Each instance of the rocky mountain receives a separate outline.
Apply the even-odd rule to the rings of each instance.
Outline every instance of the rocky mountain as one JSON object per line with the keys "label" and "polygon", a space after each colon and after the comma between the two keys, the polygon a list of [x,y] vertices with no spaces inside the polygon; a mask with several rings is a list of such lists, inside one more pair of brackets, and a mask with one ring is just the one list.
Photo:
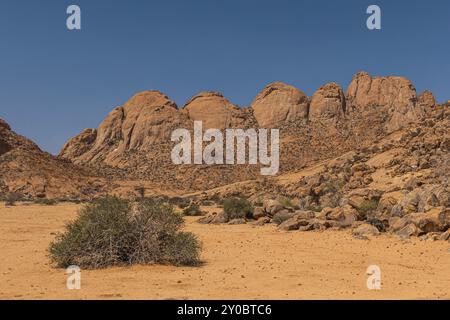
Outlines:
{"label": "rocky mountain", "polygon": [[249,108],[239,108],[217,92],[202,92],[192,98],[181,109],[160,91],[148,91],[137,94],[122,106],[115,109],[109,114],[97,129],[87,129],[68,141],[62,149],[59,156],[76,164],[94,166],[99,172],[107,168],[115,179],[151,181],[162,186],[186,191],[205,190],[235,182],[259,178],[259,168],[250,165],[220,166],[189,165],[177,166],[171,163],[170,152],[174,144],[170,139],[171,131],[177,128],[191,129],[194,121],[203,121],[203,128],[280,128],[281,147],[281,173],[295,171],[319,161],[335,157],[359,147],[370,147],[376,141],[395,131],[421,121],[436,104],[433,96],[429,91],[418,96],[414,87],[409,80],[401,77],[372,77],[363,71],[354,76],[346,92],[337,83],[329,83],[321,87],[309,98],[301,90],[280,82],[269,84],[255,98]]}

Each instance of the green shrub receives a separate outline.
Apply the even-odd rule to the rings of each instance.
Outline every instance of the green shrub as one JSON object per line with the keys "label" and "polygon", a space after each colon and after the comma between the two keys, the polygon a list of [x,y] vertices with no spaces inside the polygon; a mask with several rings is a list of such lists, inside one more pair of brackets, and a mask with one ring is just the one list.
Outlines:
{"label": "green shrub", "polygon": [[373,199],[371,200],[365,200],[358,206],[357,211],[361,214],[366,215],[376,210],[379,202]]}
{"label": "green shrub", "polygon": [[183,210],[183,215],[188,216],[200,216],[203,214],[198,205],[193,203],[194,204],[191,204]]}
{"label": "green shrub", "polygon": [[321,206],[317,205],[310,205],[305,209],[316,212],[321,212],[322,210]]}
{"label": "green shrub", "polygon": [[263,207],[264,205],[264,203],[261,197],[258,197],[256,201],[254,201],[254,206],[257,207]]}
{"label": "green shrub", "polygon": [[288,212],[277,212],[273,217],[273,222],[279,225],[285,221],[293,217],[294,215],[294,213]]}
{"label": "green shrub", "polygon": [[228,220],[231,220],[239,218],[252,218],[253,211],[253,207],[248,200],[241,198],[233,197],[224,200],[223,205],[225,215]]}
{"label": "green shrub", "polygon": [[34,202],[36,204],[52,206],[50,205],[55,205],[59,202],[57,200],[53,199],[41,198],[37,198],[39,199],[35,199]]}
{"label": "green shrub", "polygon": [[340,179],[335,179],[337,180],[332,180],[328,181],[325,183],[330,192],[337,192],[341,190],[345,185],[345,181],[344,181]]}
{"label": "green shrub", "polygon": [[180,265],[194,265],[199,264],[200,244],[193,234],[178,231],[183,225],[183,218],[173,210],[172,206],[159,200],[145,199],[138,203],[134,209],[129,201],[113,197],[105,197],[85,206],[81,211],[77,219],[66,226],[66,231],[56,237],[55,241],[51,243],[49,249],[51,261],[58,267],[66,268],[71,265],[76,265],[85,269],[93,269],[132,264],[152,264],[156,263]]}
{"label": "green shrub", "polygon": [[186,198],[176,197],[174,197],[169,199],[169,203],[170,203],[177,206],[182,209],[186,208],[189,206],[190,202],[190,200]]}
{"label": "green shrub", "polygon": [[279,199],[279,202],[283,207],[288,208],[293,208],[294,206],[291,199],[286,197],[282,197],[284,198]]}

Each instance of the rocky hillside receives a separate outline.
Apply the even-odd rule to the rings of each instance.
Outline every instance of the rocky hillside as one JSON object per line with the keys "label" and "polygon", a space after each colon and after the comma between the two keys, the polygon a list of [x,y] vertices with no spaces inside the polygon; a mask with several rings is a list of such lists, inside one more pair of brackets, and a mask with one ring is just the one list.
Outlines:
{"label": "rocky hillside", "polygon": [[[198,201],[222,199],[226,197],[237,196],[247,198],[260,207],[255,209],[254,217],[256,226],[270,222],[279,223],[279,229],[308,231],[332,228],[339,229],[351,228],[354,235],[363,239],[384,232],[394,233],[403,238],[414,236],[432,240],[450,240],[450,103],[436,106],[426,112],[421,122],[411,124],[407,127],[393,132],[376,141],[369,147],[355,146],[353,150],[335,158],[322,161],[302,170],[284,174],[274,178],[241,182],[188,196]],[[202,221],[207,223],[226,222],[220,214],[206,217]]]}
{"label": "rocky hillside", "polygon": [[84,168],[73,165],[70,161],[57,158],[39,149],[37,145],[28,139],[16,134],[4,120],[0,119],[0,196],[4,197],[11,193],[16,193],[26,198],[37,198],[42,197],[70,199],[88,197],[95,193],[99,193],[103,192],[104,180],[91,177],[95,175]]}
{"label": "rocky hillside", "polygon": [[112,111],[97,129],[87,129],[66,143],[59,156],[76,164],[93,166],[100,172],[107,170],[115,179],[151,181],[164,187],[188,191],[205,190],[235,182],[259,178],[259,167],[246,165],[226,166],[177,166],[172,164],[170,154],[173,144],[170,140],[170,133],[177,128],[192,128],[193,121],[202,120],[205,128],[279,128],[281,141],[280,173],[295,171],[321,161],[339,156],[358,147],[369,147],[390,133],[422,121],[436,104],[431,93],[426,92],[418,96],[410,80],[400,77],[374,77],[362,72],[355,75],[346,92],[335,83],[326,84],[317,90],[312,97],[307,97],[301,90],[279,82],[267,85],[256,97],[249,108],[239,108],[217,92],[203,92],[193,97],[181,108],[160,91],[148,91],[136,94],[128,102]]}

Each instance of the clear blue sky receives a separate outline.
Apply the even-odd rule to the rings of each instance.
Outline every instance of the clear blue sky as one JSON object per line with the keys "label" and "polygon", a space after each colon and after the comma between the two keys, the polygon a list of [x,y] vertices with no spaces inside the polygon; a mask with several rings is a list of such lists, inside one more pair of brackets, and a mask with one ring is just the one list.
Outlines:
{"label": "clear blue sky", "polygon": [[[324,83],[334,81],[346,88],[354,73],[363,69],[374,75],[403,75],[412,80],[418,91],[431,89],[440,102],[450,99],[450,0],[421,1],[329,0],[159,0],[68,0],[0,0],[0,117],[6,119],[17,132],[34,140],[46,151],[57,153],[65,141],[87,127],[96,127],[111,109],[122,104],[136,92],[149,89],[157,89],[164,92],[181,106],[192,96],[202,90],[218,90],[237,105],[249,105],[257,92],[270,82],[281,81],[294,85],[310,95]],[[82,31],[66,30],[66,7],[71,4],[78,4],[82,10]],[[382,10],[382,31],[369,31],[366,27],[366,8],[371,4],[378,4]]]}

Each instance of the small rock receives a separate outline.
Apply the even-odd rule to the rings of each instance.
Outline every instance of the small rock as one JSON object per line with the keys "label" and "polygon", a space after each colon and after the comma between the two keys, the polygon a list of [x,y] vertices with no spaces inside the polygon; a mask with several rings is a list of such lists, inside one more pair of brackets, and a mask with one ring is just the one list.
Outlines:
{"label": "small rock", "polygon": [[407,239],[413,235],[417,235],[418,234],[418,230],[416,226],[412,223],[410,223],[404,227],[400,230],[395,233],[399,236],[399,237],[403,239]]}
{"label": "small rock", "polygon": [[260,218],[256,221],[251,222],[250,224],[253,226],[262,226],[268,223],[270,223],[270,218],[268,217],[262,217]]}
{"label": "small rock", "polygon": [[253,219],[257,220],[261,218],[266,216],[266,214],[264,210],[264,208],[260,207],[255,207],[253,211],[252,218],[253,216]]}
{"label": "small rock", "polygon": [[236,218],[238,219],[233,219],[227,223],[230,225],[236,225],[245,224],[246,222],[246,220],[241,218]]}
{"label": "small rock", "polygon": [[216,224],[227,223],[228,220],[224,212],[223,212],[216,214],[210,223],[212,224]]}
{"label": "small rock", "polygon": [[376,236],[380,234],[380,231],[374,226],[370,224],[366,223],[365,223],[353,230],[353,235],[358,236]]}

